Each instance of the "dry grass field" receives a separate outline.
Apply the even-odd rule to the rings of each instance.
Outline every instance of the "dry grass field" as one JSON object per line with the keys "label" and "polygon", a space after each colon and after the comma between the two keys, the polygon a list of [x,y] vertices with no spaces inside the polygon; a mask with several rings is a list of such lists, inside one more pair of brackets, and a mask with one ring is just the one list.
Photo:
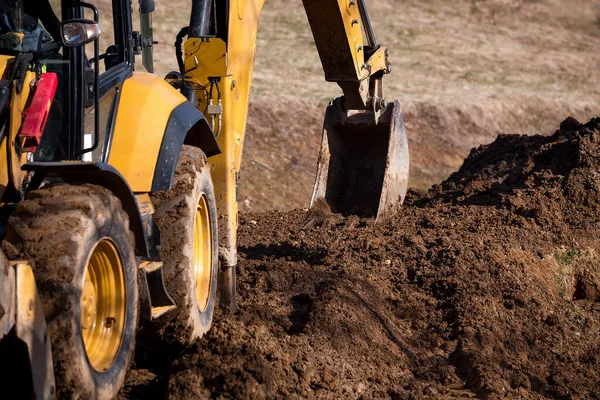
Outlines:
{"label": "dry grass field", "polygon": [[[590,84],[600,82],[598,47],[600,43],[600,3],[593,0],[573,0],[567,8],[562,0],[462,0],[451,2],[439,0],[373,0],[367,2],[379,42],[390,46],[394,71],[386,80],[388,94],[405,102],[425,101],[454,106],[458,103],[478,104],[484,101],[500,100],[506,97],[542,97],[574,103],[585,103],[579,94],[585,94],[589,102],[600,99],[600,86]],[[267,0],[262,13],[258,39],[253,98],[257,101],[273,101],[305,99],[324,102],[340,93],[335,84],[324,82],[320,63],[301,1]],[[162,74],[175,67],[172,44],[179,28],[187,24],[189,1],[178,0],[163,2],[159,0],[154,20],[156,35],[160,43],[157,47],[157,72]]]}

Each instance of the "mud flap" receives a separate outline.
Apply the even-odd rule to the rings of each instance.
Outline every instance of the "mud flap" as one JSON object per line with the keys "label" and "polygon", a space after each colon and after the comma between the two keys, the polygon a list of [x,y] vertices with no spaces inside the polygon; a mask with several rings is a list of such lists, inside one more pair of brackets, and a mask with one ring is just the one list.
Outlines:
{"label": "mud flap", "polygon": [[408,145],[404,125],[402,109],[398,101],[389,104],[377,120],[373,111],[344,111],[340,106],[341,102],[336,100],[329,105],[326,112],[315,185],[310,205],[311,209],[320,199],[324,199],[333,212],[345,215],[358,215],[362,217],[375,217],[379,220],[397,213],[406,195],[409,172],[409,158]]}

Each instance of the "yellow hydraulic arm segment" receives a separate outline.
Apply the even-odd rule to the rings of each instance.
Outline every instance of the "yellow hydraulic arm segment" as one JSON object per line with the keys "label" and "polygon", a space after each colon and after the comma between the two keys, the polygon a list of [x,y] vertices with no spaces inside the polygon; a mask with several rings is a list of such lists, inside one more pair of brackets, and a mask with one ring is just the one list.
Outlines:
{"label": "yellow hydraulic arm segment", "polygon": [[[403,200],[408,176],[408,152],[400,104],[395,101],[388,104],[383,98],[382,77],[391,71],[388,59],[388,48],[377,45],[363,0],[303,0],[327,80],[337,82],[345,95],[331,102],[327,110],[315,188],[311,204],[323,197],[334,212],[355,213],[380,217],[392,213]],[[215,22],[208,22],[213,2],[209,0],[194,0],[188,40],[184,44],[184,75],[187,86],[195,89],[198,108],[206,114],[222,150],[220,155],[210,158],[219,212],[219,241],[221,265],[227,280],[233,281],[233,271],[226,268],[235,266],[237,261],[236,242],[238,205],[237,200],[237,186],[245,131],[259,17],[265,0],[232,0],[227,2],[227,35],[210,36],[206,32]]]}
{"label": "yellow hydraulic arm segment", "polygon": [[[337,82],[344,92],[344,106],[350,109],[365,109],[369,107],[375,107],[379,109],[382,101],[382,90],[381,81],[383,74],[391,73],[391,67],[388,61],[388,48],[377,44],[367,12],[364,0],[335,0],[331,1],[313,0],[303,0],[304,5],[323,67],[326,80],[332,82]],[[365,44],[363,37],[363,31],[367,40]]]}
{"label": "yellow hydraulic arm segment", "polygon": [[[219,255],[222,272],[220,283],[225,286],[221,292],[225,297],[222,302],[234,309],[235,301],[226,295],[235,293],[234,288],[227,290],[234,285],[235,266],[237,262],[237,252],[236,248],[238,219],[237,186],[245,131],[251,81],[256,45],[256,37],[260,12],[265,0],[238,0],[229,2],[227,42],[217,37],[191,37],[184,43],[184,69],[186,82],[195,86],[199,109],[204,112],[211,123],[222,153],[209,159],[211,165],[219,219]],[[193,31],[192,25],[189,32]]]}

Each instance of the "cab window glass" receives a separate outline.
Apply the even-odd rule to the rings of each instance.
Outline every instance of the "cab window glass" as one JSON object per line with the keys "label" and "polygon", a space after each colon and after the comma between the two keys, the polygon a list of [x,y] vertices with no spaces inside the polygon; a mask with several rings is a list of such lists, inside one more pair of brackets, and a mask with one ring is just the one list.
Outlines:
{"label": "cab window glass", "polygon": [[[92,68],[97,61],[101,74],[119,65],[125,61],[124,47],[125,48],[120,19],[116,17],[113,11],[113,2],[104,0],[89,0],[87,2],[97,7],[99,12],[99,23],[102,30],[102,34],[98,40],[99,46],[99,61],[94,58],[94,42],[90,43],[86,46],[86,56]],[[94,15],[91,9],[85,9],[84,14],[86,19],[94,20]]]}
{"label": "cab window glass", "polygon": [[[105,144],[111,128],[109,119],[115,106],[116,97],[118,93],[116,89],[112,89],[100,99],[99,106],[99,124],[100,128],[99,133],[99,141],[100,145],[92,152],[86,154],[82,157],[86,161],[99,161],[103,159],[105,148],[104,144]],[[92,107],[86,110],[84,122],[84,148],[89,148],[92,146],[93,142],[95,126],[95,116],[96,110]]]}

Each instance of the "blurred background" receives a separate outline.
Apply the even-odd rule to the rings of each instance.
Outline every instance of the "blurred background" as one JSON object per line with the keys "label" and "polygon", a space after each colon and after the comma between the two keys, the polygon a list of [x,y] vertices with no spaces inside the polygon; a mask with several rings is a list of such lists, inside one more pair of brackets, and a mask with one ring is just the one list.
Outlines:
{"label": "blurred background", "polygon": [[[411,186],[423,189],[441,181],[458,168],[472,147],[491,142],[500,133],[551,134],[568,115],[585,122],[600,113],[600,1],[596,0],[437,0],[366,0],[378,42],[390,46],[393,72],[384,79],[387,100],[398,99],[403,106],[411,157]],[[336,84],[324,82],[321,66],[301,0],[267,0],[261,17],[250,110],[241,175],[240,207],[242,211],[284,210],[307,207],[313,184],[325,108],[329,100],[342,94]],[[154,14],[156,72],[161,75],[176,68],[173,43],[180,28],[188,24],[190,0],[157,0],[157,10]],[[95,0],[101,6],[111,0]]]}

